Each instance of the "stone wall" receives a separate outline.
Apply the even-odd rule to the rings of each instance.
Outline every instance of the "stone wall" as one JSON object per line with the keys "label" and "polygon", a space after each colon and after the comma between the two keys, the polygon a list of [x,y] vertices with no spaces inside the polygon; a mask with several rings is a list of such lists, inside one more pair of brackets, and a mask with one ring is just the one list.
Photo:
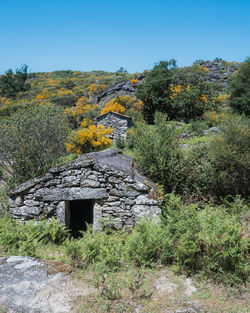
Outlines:
{"label": "stone wall", "polygon": [[94,218],[93,225],[95,229],[100,226],[100,220],[109,220],[118,228],[128,227],[134,225],[137,220],[143,216],[157,217],[160,213],[160,209],[157,205],[157,201],[153,200],[148,197],[149,185],[134,180],[130,174],[115,168],[109,165],[102,164],[95,159],[95,153],[93,153],[77,159],[55,168],[50,169],[48,173],[42,177],[31,180],[17,187],[9,192],[9,211],[12,218],[25,220],[35,218],[54,217],[65,223],[65,208],[67,201],[89,199],[93,199],[94,203]]}
{"label": "stone wall", "polygon": [[107,129],[109,126],[113,129],[114,129],[113,133],[111,136],[112,139],[115,139],[119,137],[126,139],[127,137],[127,131],[131,124],[132,119],[126,117],[119,114],[117,114],[113,112],[110,112],[108,113],[98,117],[96,120],[97,123],[102,125],[106,127]]}

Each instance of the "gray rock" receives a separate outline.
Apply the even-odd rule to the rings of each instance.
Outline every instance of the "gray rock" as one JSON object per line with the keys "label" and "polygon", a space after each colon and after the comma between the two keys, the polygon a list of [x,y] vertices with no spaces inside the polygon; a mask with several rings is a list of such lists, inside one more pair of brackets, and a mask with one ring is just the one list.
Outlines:
{"label": "gray rock", "polygon": [[90,179],[86,179],[82,181],[81,184],[82,187],[88,187],[95,188],[99,188],[101,185],[99,181]]}
{"label": "gray rock", "polygon": [[94,162],[94,161],[90,159],[91,160],[83,160],[80,158],[74,160],[57,167],[52,168],[48,171],[51,173],[58,173],[66,171],[70,169],[80,169],[84,167],[87,167],[95,163]]}
{"label": "gray rock", "polygon": [[149,198],[148,197],[144,195],[142,195],[138,196],[135,200],[135,203],[139,205],[149,205],[149,206],[153,205],[157,205],[157,201]]}
{"label": "gray rock", "polygon": [[60,184],[60,179],[53,179],[51,180],[47,182],[46,182],[44,186],[46,187],[55,186],[59,184]]}
{"label": "gray rock", "polygon": [[133,189],[140,192],[147,192],[149,188],[144,184],[142,183],[136,183],[134,184],[130,184],[129,186]]}
{"label": "gray rock", "polygon": [[182,139],[187,139],[191,136],[190,135],[189,133],[183,133],[179,135],[179,138]]}
{"label": "gray rock", "polygon": [[31,206],[31,207],[35,206],[39,206],[40,202],[32,200],[25,200],[24,203],[26,206]]}
{"label": "gray rock", "polygon": [[214,126],[214,127],[209,128],[209,132],[212,133],[219,133],[220,131],[218,127]]}
{"label": "gray rock", "polygon": [[10,196],[18,194],[28,189],[29,189],[38,184],[41,182],[45,182],[53,178],[53,175],[49,173],[47,173],[47,174],[40,178],[35,178],[24,183],[9,191],[9,194]]}
{"label": "gray rock", "polygon": [[107,198],[108,196],[105,189],[103,188],[89,188],[73,187],[71,188],[50,188],[52,189],[45,188],[41,190],[39,190],[35,193],[34,198],[38,200],[49,201],[59,201],[66,200],[68,201],[73,200],[94,199],[98,199]]}
{"label": "gray rock", "polygon": [[43,262],[34,258],[19,256],[12,256],[10,257],[0,258],[0,306],[6,308],[7,312],[18,313],[67,313],[72,312],[72,301],[75,296],[85,295],[94,291],[88,290],[87,286],[76,287],[70,278],[60,273],[52,275],[48,275],[48,269]]}
{"label": "gray rock", "polygon": [[31,219],[39,216],[42,211],[43,210],[39,207],[22,206],[17,209],[15,208],[10,208],[9,211],[11,217],[23,219]]}

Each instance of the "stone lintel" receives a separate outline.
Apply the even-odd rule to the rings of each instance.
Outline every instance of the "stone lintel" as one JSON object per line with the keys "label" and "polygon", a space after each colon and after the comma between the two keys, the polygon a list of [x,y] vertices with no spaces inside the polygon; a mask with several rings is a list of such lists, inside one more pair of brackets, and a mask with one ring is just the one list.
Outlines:
{"label": "stone lintel", "polygon": [[46,201],[69,201],[74,200],[95,199],[101,199],[106,198],[109,196],[108,195],[105,188],[89,188],[73,187],[71,188],[45,188],[37,191],[34,196],[34,199]]}

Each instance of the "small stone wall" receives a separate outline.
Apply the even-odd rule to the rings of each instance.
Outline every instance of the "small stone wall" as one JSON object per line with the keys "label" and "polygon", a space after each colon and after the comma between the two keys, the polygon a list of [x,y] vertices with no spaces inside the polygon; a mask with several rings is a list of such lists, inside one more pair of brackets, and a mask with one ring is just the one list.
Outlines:
{"label": "small stone wall", "polygon": [[107,128],[110,126],[114,130],[112,136],[111,134],[111,138],[115,139],[119,137],[126,139],[127,137],[127,131],[130,126],[131,128],[131,123],[132,119],[122,115],[118,114],[114,112],[107,112],[109,113],[100,116],[96,119],[97,123],[102,125]]}
{"label": "small stone wall", "polygon": [[[9,192],[9,211],[12,218],[25,220],[35,218],[54,217],[65,223],[65,211],[66,202],[73,200],[93,199],[94,203],[94,216],[93,227],[96,228],[100,226],[100,220],[107,220],[112,222],[116,227],[120,228],[132,226],[140,217],[144,216],[157,217],[160,213],[160,209],[157,205],[157,201],[149,198],[148,195],[149,187],[143,183],[135,180],[131,171],[127,173],[111,166],[103,163],[107,158],[107,163],[111,162],[112,158],[108,157],[105,159],[99,156],[101,152],[86,155],[58,167],[50,169],[48,173],[42,177],[31,180],[17,187]],[[119,157],[115,151],[110,149],[111,153],[115,154],[119,161]],[[102,162],[96,159],[97,154]],[[123,161],[121,157],[121,166]]]}

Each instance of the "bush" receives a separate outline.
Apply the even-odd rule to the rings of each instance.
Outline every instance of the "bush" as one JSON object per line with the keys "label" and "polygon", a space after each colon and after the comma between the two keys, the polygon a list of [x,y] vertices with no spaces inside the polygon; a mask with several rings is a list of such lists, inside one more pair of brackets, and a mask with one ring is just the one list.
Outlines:
{"label": "bush", "polygon": [[191,148],[183,150],[178,168],[178,172],[176,176],[175,184],[173,190],[180,195],[184,199],[189,202],[193,202],[202,200],[207,202],[209,200],[214,200],[214,195],[211,180],[212,168],[208,154],[208,144],[199,144]]}
{"label": "bush", "polygon": [[220,196],[230,195],[234,196],[238,194],[247,197],[249,194],[249,185],[250,163],[249,154],[250,156],[250,141],[249,120],[243,117],[229,116],[224,122],[220,124],[220,133],[214,136],[209,145],[208,151],[212,169],[211,173],[212,177],[212,182],[214,193]]}
{"label": "bush", "polygon": [[79,154],[103,150],[111,146],[112,142],[109,136],[114,131],[110,127],[106,128],[102,124],[97,125],[91,124],[87,126],[85,120],[81,123],[81,127],[78,131],[73,131],[71,135],[68,139],[70,141],[66,145],[68,152],[73,153]]}
{"label": "bush", "polygon": [[12,116],[0,121],[0,165],[4,170],[4,179],[12,187],[21,183],[29,179],[42,174],[52,166],[54,159],[65,153],[65,142],[69,132],[69,128],[66,117],[62,113],[61,109],[52,105],[40,106],[29,105],[17,110]]}
{"label": "bush", "polygon": [[180,151],[178,148],[177,136],[178,130],[175,125],[166,123],[166,118],[163,114],[157,113],[155,117],[155,126],[143,124],[136,128],[133,134],[133,140],[129,139],[131,144],[132,140],[134,145],[135,161],[142,171],[154,180],[164,185],[164,186],[167,191],[171,191],[175,183],[176,176],[178,169],[180,157]]}
{"label": "bush", "polygon": [[83,260],[86,265],[92,264],[94,266],[98,266],[98,264],[102,264],[102,266],[110,270],[115,271],[121,266],[123,259],[123,244],[124,244],[122,232],[111,232],[109,235],[106,231],[102,233],[100,232],[93,233],[90,228],[84,235],[81,240],[82,254]]}
{"label": "bush", "polygon": [[[164,249],[166,249],[166,243],[164,247],[164,244],[167,238],[164,235],[164,231],[161,224],[154,221],[152,221],[145,219],[141,219],[136,225],[132,232],[128,237],[125,244],[125,251],[127,259],[131,262],[140,267],[143,266],[152,266],[156,263],[160,261],[160,256]],[[167,251],[164,251],[165,256]]]}
{"label": "bush", "polygon": [[124,139],[120,136],[119,135],[115,142],[117,148],[122,150],[123,149],[126,147],[126,143]]}
{"label": "bush", "polygon": [[182,205],[179,197],[170,194],[165,197],[165,203],[162,208],[163,214],[163,221],[165,229],[165,234],[171,241],[171,258],[166,258],[165,262],[174,264],[190,272],[202,271],[206,276],[210,277],[219,282],[225,282],[231,284],[240,284],[246,281],[248,276],[247,253],[247,239],[242,237],[243,229],[240,222],[243,215],[247,211],[247,207],[240,198],[235,198],[231,205],[227,202],[218,207],[207,206],[201,210],[198,205]]}
{"label": "bush", "polygon": [[48,221],[32,221],[24,225],[21,225],[16,221],[6,215],[0,219],[0,250],[2,255],[18,255],[33,256],[37,256],[36,251],[37,246],[39,242],[46,244],[50,242],[58,244],[64,242],[68,235],[68,231],[65,226],[53,218]]}
{"label": "bush", "polygon": [[8,198],[7,189],[5,187],[1,186],[0,187],[0,218],[7,213],[8,203]]}
{"label": "bush", "polygon": [[229,103],[232,108],[237,112],[241,114],[243,113],[248,116],[250,115],[250,58],[247,58],[245,62],[242,63],[239,69],[231,79],[229,86],[229,89],[231,92],[229,99]]}

